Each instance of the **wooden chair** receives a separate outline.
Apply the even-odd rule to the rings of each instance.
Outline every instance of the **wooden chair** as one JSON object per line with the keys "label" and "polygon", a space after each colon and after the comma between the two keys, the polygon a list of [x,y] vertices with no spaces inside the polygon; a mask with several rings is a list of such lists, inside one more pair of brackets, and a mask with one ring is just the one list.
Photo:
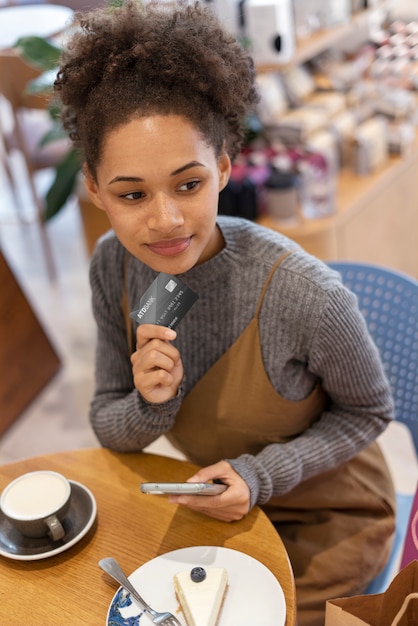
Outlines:
{"label": "wooden chair", "polygon": [[9,426],[38,395],[56,374],[61,366],[61,360],[54,346],[32,308],[30,303],[15,277],[6,259],[0,249],[0,280],[2,292],[0,303],[0,437]]}
{"label": "wooden chair", "polygon": [[46,96],[30,94],[26,90],[29,82],[40,75],[40,71],[36,68],[27,64],[13,49],[0,50],[0,94],[9,105],[10,115],[6,120],[0,121],[0,129],[5,150],[2,154],[4,169],[16,192],[18,185],[14,179],[11,155],[17,149],[22,156],[27,173],[27,183],[33,199],[42,242],[47,270],[51,278],[55,277],[55,268],[51,246],[46,229],[44,198],[40,197],[35,184],[35,176],[36,172],[45,168],[55,167],[68,151],[70,144],[66,139],[56,141],[41,147],[39,142],[52,125],[52,121],[47,110],[48,102]]}

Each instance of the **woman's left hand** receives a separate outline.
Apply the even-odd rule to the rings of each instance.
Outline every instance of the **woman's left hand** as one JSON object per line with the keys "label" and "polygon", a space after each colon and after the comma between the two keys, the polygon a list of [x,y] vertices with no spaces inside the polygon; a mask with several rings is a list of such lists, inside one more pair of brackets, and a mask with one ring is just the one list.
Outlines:
{"label": "woman's left hand", "polygon": [[184,505],[193,510],[222,521],[230,522],[240,520],[249,512],[250,504],[250,491],[247,484],[234,470],[228,462],[222,461],[212,465],[201,469],[196,474],[189,478],[187,482],[208,482],[218,478],[229,487],[221,494],[212,496],[194,495],[169,496],[169,501],[173,503]]}

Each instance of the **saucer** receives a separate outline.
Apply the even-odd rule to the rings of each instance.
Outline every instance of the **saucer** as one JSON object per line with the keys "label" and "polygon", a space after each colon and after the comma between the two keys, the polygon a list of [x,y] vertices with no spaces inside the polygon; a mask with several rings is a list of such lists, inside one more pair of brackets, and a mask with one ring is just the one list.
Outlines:
{"label": "saucer", "polygon": [[80,483],[70,480],[72,491],[70,509],[63,523],[65,534],[63,539],[55,542],[47,536],[42,538],[29,538],[24,536],[11,525],[0,509],[0,555],[17,560],[35,560],[44,559],[58,554],[68,549],[82,539],[87,533],[95,521],[97,510],[96,500],[90,490]]}

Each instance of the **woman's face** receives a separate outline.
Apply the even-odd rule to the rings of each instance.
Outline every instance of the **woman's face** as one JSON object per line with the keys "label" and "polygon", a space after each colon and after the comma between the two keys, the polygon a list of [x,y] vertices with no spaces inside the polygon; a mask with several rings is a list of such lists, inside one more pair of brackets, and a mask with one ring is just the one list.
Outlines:
{"label": "woman's face", "polygon": [[105,140],[102,156],[97,169],[96,182],[87,172],[86,185],[91,199],[97,206],[105,211],[118,238],[130,253],[155,270],[173,274],[180,274],[216,255],[223,246],[223,238],[216,225],[219,192],[227,183],[230,172],[230,160],[225,152],[217,159],[213,148],[207,144],[197,129],[185,118],[175,115],[160,115],[135,119],[111,132]]}

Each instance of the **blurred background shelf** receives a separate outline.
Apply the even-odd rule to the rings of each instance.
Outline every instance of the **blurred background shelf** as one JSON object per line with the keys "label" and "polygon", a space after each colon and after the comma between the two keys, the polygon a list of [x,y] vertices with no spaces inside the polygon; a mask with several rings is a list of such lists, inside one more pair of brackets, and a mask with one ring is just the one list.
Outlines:
{"label": "blurred background shelf", "polygon": [[325,50],[334,46],[347,37],[351,36],[360,30],[367,30],[369,23],[376,20],[381,12],[387,8],[389,2],[381,2],[378,7],[362,10],[352,16],[349,22],[329,28],[319,30],[304,38],[297,40],[296,47],[296,51],[291,61],[285,64],[280,63],[274,64],[267,64],[257,65],[257,70],[259,73],[268,72],[281,71],[287,67],[305,63]]}
{"label": "blurred background shelf", "polygon": [[386,165],[378,171],[368,176],[360,176],[346,168],[339,173],[336,207],[336,213],[326,218],[312,220],[301,218],[300,224],[290,226],[266,216],[259,217],[259,223],[281,232],[296,241],[310,253],[324,260],[353,260],[382,264],[418,277],[418,141],[411,152],[403,157],[391,157]]}

